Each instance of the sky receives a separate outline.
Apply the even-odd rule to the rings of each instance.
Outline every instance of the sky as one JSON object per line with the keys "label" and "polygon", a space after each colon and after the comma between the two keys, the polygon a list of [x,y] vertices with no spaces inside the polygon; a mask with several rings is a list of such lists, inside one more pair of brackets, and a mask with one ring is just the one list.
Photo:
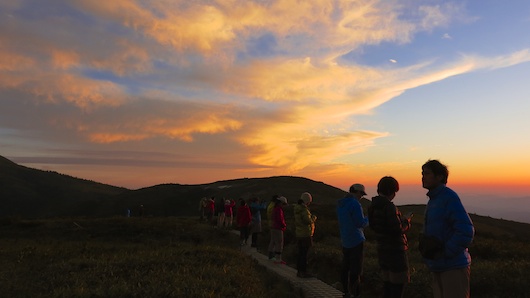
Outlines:
{"label": "sky", "polygon": [[421,165],[430,159],[437,159],[450,167],[449,186],[459,193],[464,205],[485,215],[499,216],[497,211],[507,209],[506,214],[530,214],[530,94],[530,0],[495,1],[329,0],[302,1],[282,0],[139,1],[51,0],[43,1],[11,0],[0,2],[0,155],[22,165],[66,174],[103,183],[135,189],[166,183],[201,184],[222,180],[286,175],[306,177],[346,190],[354,182],[366,184],[368,196],[375,196],[377,180],[390,174],[402,184],[396,203],[426,203],[425,191],[421,186]]}

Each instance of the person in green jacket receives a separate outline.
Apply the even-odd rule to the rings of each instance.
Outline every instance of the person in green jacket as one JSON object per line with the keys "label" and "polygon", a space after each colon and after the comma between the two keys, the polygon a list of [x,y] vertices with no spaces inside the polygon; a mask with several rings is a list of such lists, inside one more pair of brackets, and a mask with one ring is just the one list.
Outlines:
{"label": "person in green jacket", "polygon": [[304,191],[294,208],[295,233],[298,245],[297,266],[297,276],[303,278],[310,278],[314,276],[307,272],[307,259],[309,250],[313,243],[312,237],[314,233],[316,216],[312,215],[308,207],[312,201],[312,197],[310,193]]}
{"label": "person in green jacket", "polygon": [[280,196],[278,195],[274,195],[268,205],[266,210],[267,214],[268,222],[269,223],[270,237],[268,256],[269,260],[273,260],[275,255],[275,252],[271,249],[274,245],[273,229],[272,230],[273,225],[272,212],[277,201]]}

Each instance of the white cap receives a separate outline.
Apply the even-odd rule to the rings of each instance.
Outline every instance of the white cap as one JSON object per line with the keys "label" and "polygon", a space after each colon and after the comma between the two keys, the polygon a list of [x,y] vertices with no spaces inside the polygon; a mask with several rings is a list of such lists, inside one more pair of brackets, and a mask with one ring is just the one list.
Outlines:
{"label": "white cap", "polygon": [[303,200],[306,205],[312,202],[312,197],[310,193],[308,192],[303,192],[301,196],[301,200]]}
{"label": "white cap", "polygon": [[350,193],[352,193],[356,191],[358,191],[362,193],[363,195],[367,195],[365,191],[365,189],[364,185],[360,184],[353,184],[350,188]]}

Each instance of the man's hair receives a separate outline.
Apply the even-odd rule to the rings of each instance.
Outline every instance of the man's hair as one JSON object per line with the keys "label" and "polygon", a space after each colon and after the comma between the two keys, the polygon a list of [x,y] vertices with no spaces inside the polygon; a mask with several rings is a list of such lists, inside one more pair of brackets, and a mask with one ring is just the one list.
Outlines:
{"label": "man's hair", "polygon": [[440,161],[436,160],[428,160],[422,167],[422,169],[428,169],[432,171],[435,176],[442,176],[443,178],[441,182],[444,184],[448,184],[447,183],[449,172],[447,166],[441,163]]}
{"label": "man's hair", "polygon": [[399,191],[399,186],[398,181],[394,178],[390,176],[386,176],[382,178],[381,179],[377,186],[377,192],[382,195],[389,196]]}

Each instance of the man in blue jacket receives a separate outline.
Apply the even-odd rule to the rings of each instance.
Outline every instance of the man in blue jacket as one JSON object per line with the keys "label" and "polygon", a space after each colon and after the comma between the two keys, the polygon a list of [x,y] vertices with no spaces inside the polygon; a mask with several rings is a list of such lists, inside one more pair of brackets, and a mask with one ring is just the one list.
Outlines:
{"label": "man in blue jacket", "polygon": [[470,286],[469,288],[471,259],[468,248],[474,238],[474,229],[472,221],[463,206],[457,194],[447,186],[448,171],[446,166],[437,160],[429,160],[422,167],[422,183],[424,188],[428,190],[427,195],[429,199],[425,213],[424,231],[420,238],[420,250],[427,266],[433,275],[433,293],[435,298],[451,298],[470,297]]}
{"label": "man in blue jacket", "polygon": [[341,273],[341,280],[344,290],[344,297],[358,297],[360,294],[360,277],[362,272],[363,260],[363,246],[365,239],[363,230],[368,224],[368,218],[364,216],[360,200],[366,194],[365,187],[361,184],[353,184],[350,188],[348,194],[343,198],[338,200],[337,205],[337,211],[340,234],[343,251],[343,261]]}

